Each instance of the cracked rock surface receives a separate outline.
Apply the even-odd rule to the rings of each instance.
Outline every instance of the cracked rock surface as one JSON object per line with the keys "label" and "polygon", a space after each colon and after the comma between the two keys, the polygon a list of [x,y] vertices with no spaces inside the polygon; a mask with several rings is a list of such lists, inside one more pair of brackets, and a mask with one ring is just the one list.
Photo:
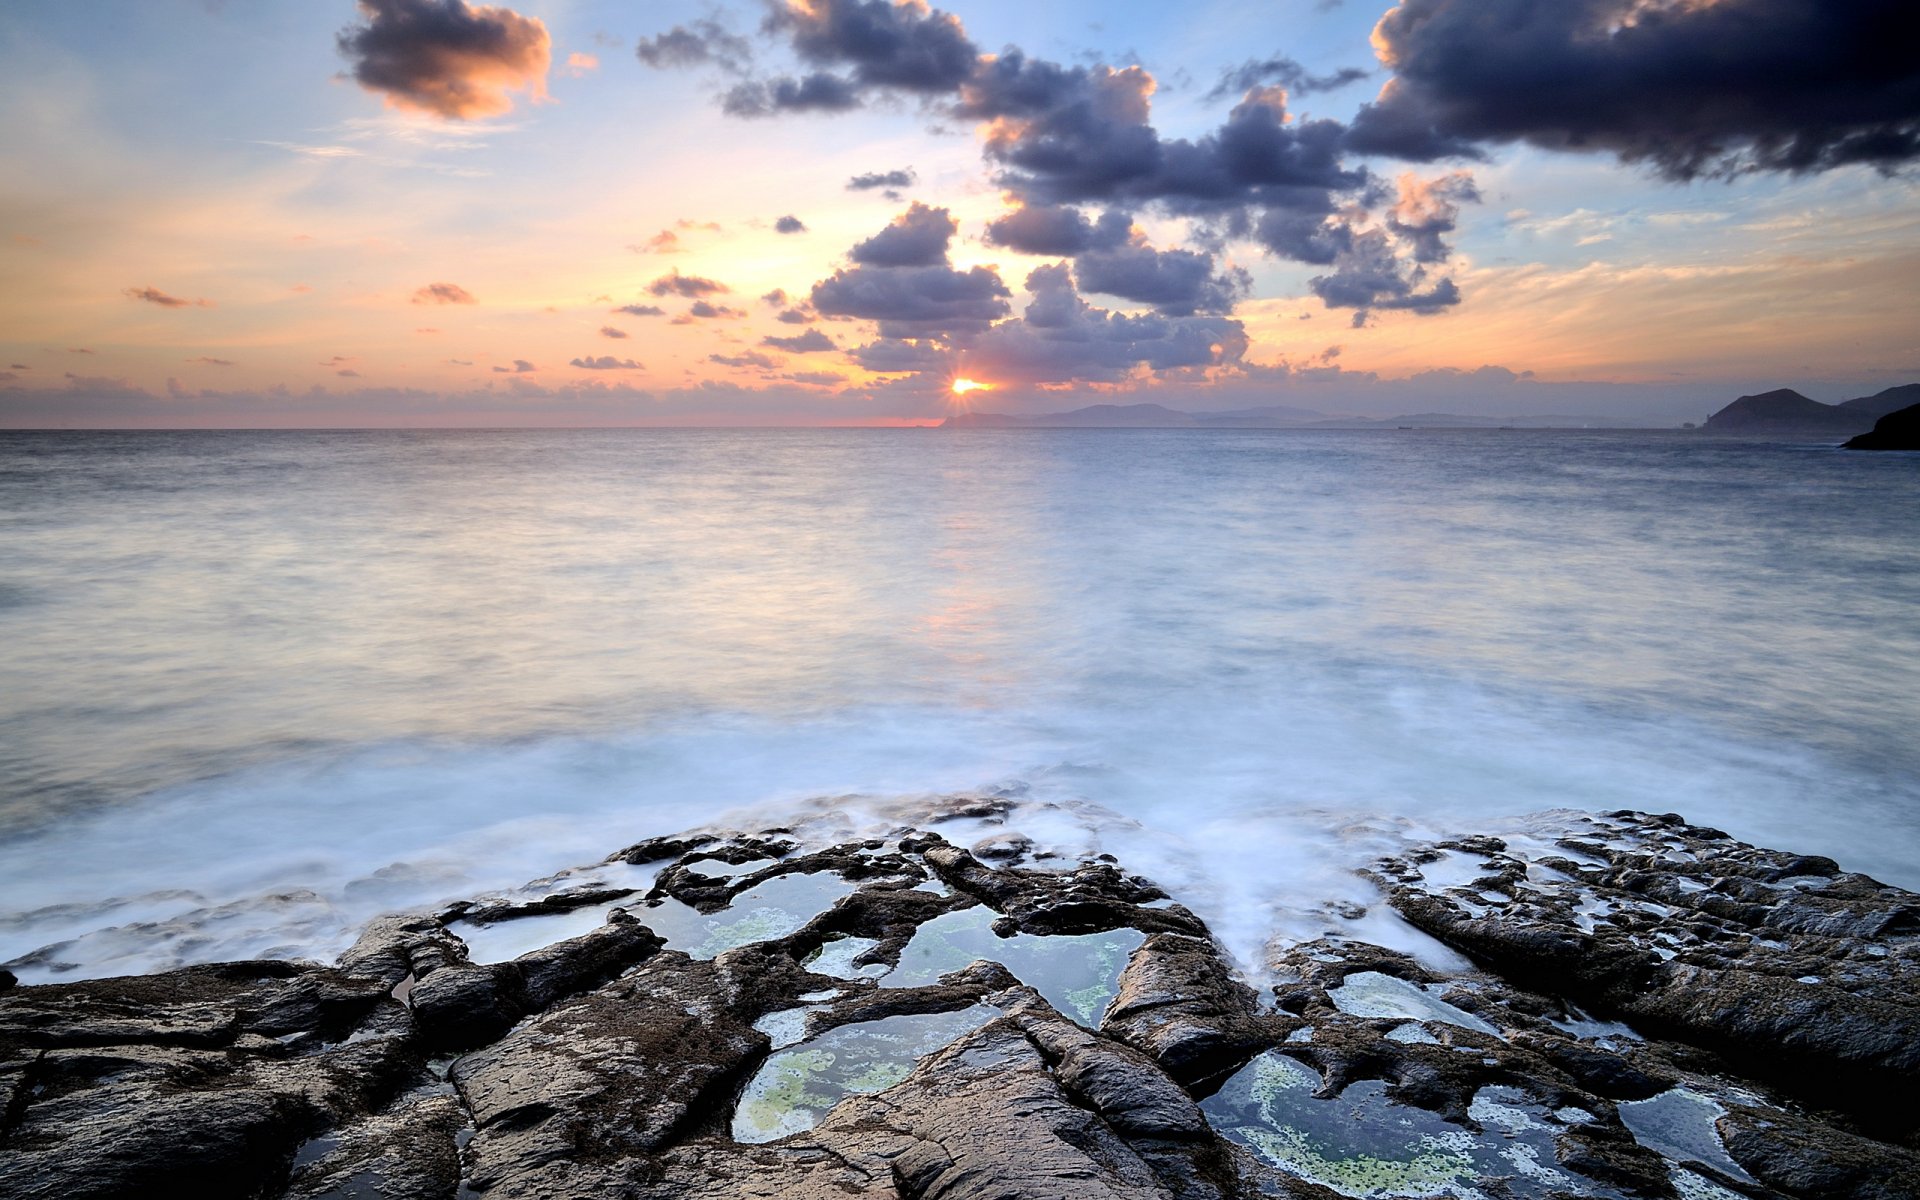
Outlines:
{"label": "cracked rock surface", "polygon": [[10,1197],[564,1197],[954,1200],[1208,1200],[1260,1196],[1876,1198],[1920,1195],[1920,900],[1822,859],[1760,849],[1670,816],[1622,813],[1568,819],[1556,835],[1440,841],[1374,864],[1381,905],[1473,962],[1459,971],[1346,937],[1272,944],[1255,982],[1227,962],[1200,919],[1121,863],[1040,861],[1032,840],[1012,829],[963,848],[923,828],[811,850],[785,830],[698,833],[632,845],[608,857],[624,876],[377,920],[337,964],[241,961],[135,977],[28,986],[0,977],[0,1195]]}

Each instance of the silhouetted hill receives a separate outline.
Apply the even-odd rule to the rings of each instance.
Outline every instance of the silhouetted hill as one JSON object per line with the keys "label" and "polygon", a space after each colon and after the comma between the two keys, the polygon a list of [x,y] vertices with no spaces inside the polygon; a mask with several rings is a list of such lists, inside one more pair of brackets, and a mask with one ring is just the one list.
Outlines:
{"label": "silhouetted hill", "polygon": [[1864,413],[1876,419],[1920,403],[1920,382],[1888,388],[1874,395],[1843,401],[1838,407]]}
{"label": "silhouetted hill", "polygon": [[[1843,448],[1855,450],[1920,450],[1920,402],[1881,417],[1870,432],[1856,436],[1844,443]],[[1907,385],[1911,389],[1920,385]]]}
{"label": "silhouetted hill", "polygon": [[1755,395],[1742,396],[1711,416],[1705,424],[1706,431],[1713,433],[1792,433],[1846,435],[1866,431],[1874,417],[1860,408],[1851,408],[1817,402],[1791,389],[1783,388]]}

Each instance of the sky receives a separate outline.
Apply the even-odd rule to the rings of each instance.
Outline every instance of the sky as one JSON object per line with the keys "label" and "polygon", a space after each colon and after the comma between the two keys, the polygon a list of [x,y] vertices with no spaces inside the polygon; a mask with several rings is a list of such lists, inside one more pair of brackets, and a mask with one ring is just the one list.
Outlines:
{"label": "sky", "polygon": [[183,427],[916,424],[971,410],[1028,413],[1148,401],[1196,412],[1283,406],[1330,414],[1585,414],[1663,425],[1701,419],[1737,395],[1786,385],[1833,402],[1920,378],[1920,68],[1896,0],[1192,0],[1182,3],[835,0],[508,0],[8,0],[0,21],[0,427]]}

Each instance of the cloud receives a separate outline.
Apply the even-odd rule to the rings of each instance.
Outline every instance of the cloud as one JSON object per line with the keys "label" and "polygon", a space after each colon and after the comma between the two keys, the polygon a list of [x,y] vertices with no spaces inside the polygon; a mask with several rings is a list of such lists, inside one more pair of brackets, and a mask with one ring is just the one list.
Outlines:
{"label": "cloud", "polygon": [[490,369],[495,373],[516,374],[534,373],[537,369],[534,364],[526,360],[515,359],[511,368],[503,366],[494,366]]}
{"label": "cloud", "polygon": [[1409,269],[1394,252],[1387,230],[1371,229],[1352,234],[1335,258],[1332,272],[1309,279],[1309,289],[1330,308],[1355,308],[1354,326],[1365,326],[1371,309],[1407,310],[1427,316],[1460,303],[1460,292],[1451,278],[1444,278],[1429,284],[1427,267],[1417,264]]}
{"label": "cloud", "polygon": [[635,54],[643,64],[658,69],[692,67],[712,62],[730,69],[740,69],[751,57],[751,48],[746,39],[731,32],[717,22],[704,18],[685,25],[677,25],[664,33],[639,39]]}
{"label": "cloud", "polygon": [[658,277],[647,285],[647,291],[655,296],[677,295],[686,298],[694,298],[732,291],[727,285],[711,279],[681,274],[676,268],[668,274]]}
{"label": "cloud", "polygon": [[853,247],[849,256],[858,264],[880,267],[927,266],[946,261],[948,241],[957,231],[957,224],[945,208],[935,209],[915,201],[910,208],[877,234]]}
{"label": "cloud", "polygon": [[418,289],[412,297],[412,304],[425,304],[448,305],[452,304],[469,305],[476,304],[477,300],[462,287],[451,283],[437,282]]}
{"label": "cloud", "polygon": [[736,355],[709,354],[708,358],[710,362],[737,368],[749,367],[763,369],[773,369],[780,365],[776,360],[754,351],[747,351]]}
{"label": "cloud", "polygon": [[799,79],[789,78],[744,82],[729,90],[722,98],[722,109],[728,115],[745,118],[764,117],[786,112],[843,112],[858,108],[861,102],[857,92],[850,83],[830,74],[816,73]]}
{"label": "cloud", "polygon": [[1241,322],[1222,316],[1169,317],[1153,314],[1134,316],[1091,307],[1078,293],[1068,270],[1062,263],[1038,267],[1027,277],[1026,286],[1033,299],[1021,318],[999,323],[966,347],[968,369],[997,382],[1055,383],[1075,380],[1118,381],[1141,367],[1154,372],[1237,364],[1249,345]]}
{"label": "cloud", "polygon": [[669,230],[662,230],[643,244],[628,247],[636,253],[668,254],[683,253],[677,234]]}
{"label": "cloud", "polygon": [[167,308],[201,307],[214,308],[213,302],[204,299],[188,300],[170,295],[150,286],[127,288],[124,293],[128,298],[153,304]]}
{"label": "cloud", "polygon": [[811,371],[813,372],[790,372],[781,377],[787,380],[815,386],[838,386],[846,382],[845,377],[832,372]]}
{"label": "cloud", "polygon": [[776,220],[774,227],[776,232],[782,234],[796,234],[806,232],[807,226],[797,217],[790,214],[782,216]]}
{"label": "cloud", "polygon": [[848,191],[862,191],[884,189],[896,189],[909,187],[917,183],[917,174],[909,168],[880,172],[864,173],[851,178],[845,186]]}
{"label": "cloud", "polygon": [[845,69],[851,73],[843,80],[852,91],[878,87],[926,95],[950,93],[973,72],[979,53],[954,15],[930,8],[921,0],[810,0],[802,5],[780,5],[771,9],[763,27],[769,32],[786,36],[799,58],[816,67]]}
{"label": "cloud", "polygon": [[1415,261],[1425,263],[1445,261],[1450,255],[1450,249],[1441,239],[1455,229],[1461,203],[1478,202],[1481,198],[1472,176],[1464,171],[1456,171],[1428,180],[1421,180],[1413,172],[1403,173],[1398,182],[1398,199],[1387,215],[1387,227],[1410,246]]}
{"label": "cloud", "polygon": [[592,370],[633,370],[644,369],[642,364],[632,359],[621,359],[610,356],[571,358],[569,365],[578,368]]}
{"label": "cloud", "polygon": [[762,344],[795,353],[819,352],[835,350],[837,346],[833,341],[818,329],[809,329],[800,335],[789,337],[768,336],[762,339]]}
{"label": "cloud", "polygon": [[195,364],[225,367],[236,365],[233,361],[209,356],[202,356],[184,360],[187,364]]}
{"label": "cloud", "polygon": [[544,23],[499,6],[471,6],[464,0],[358,0],[364,23],[348,27],[336,37],[338,50],[350,60],[352,78],[393,106],[449,119],[469,119],[502,114],[512,109],[511,92],[525,91],[536,101],[546,98],[544,81],[551,60],[551,41]]}
{"label": "cloud", "polygon": [[1023,253],[1054,256],[1079,254],[1090,249],[1124,245],[1130,238],[1131,217],[1124,212],[1110,211],[1103,213],[1098,222],[1091,221],[1077,208],[1039,204],[1022,206],[989,224],[986,233],[987,242]]}
{"label": "cloud", "polygon": [[804,308],[789,308],[779,313],[775,319],[782,323],[793,325],[805,325],[813,323],[816,318]]}
{"label": "cloud", "polygon": [[665,315],[665,310],[659,306],[643,304],[629,304],[617,308],[611,311],[638,317],[659,317]]}
{"label": "cloud", "polygon": [[358,371],[350,368],[346,368],[335,371],[335,374],[340,377],[347,378],[359,378],[360,374]]}
{"label": "cloud", "polygon": [[979,265],[964,272],[954,270],[946,257],[947,244],[957,227],[947,210],[915,205],[880,233],[855,247],[851,255],[859,265],[842,269],[813,286],[810,299],[819,314],[881,321],[883,336],[924,336],[985,327],[987,323],[1010,312],[1007,289],[995,271]]}
{"label": "cloud", "polygon": [[1396,72],[1378,98],[1357,114],[1348,143],[1355,151],[1426,161],[1449,156],[1482,157],[1484,145],[1522,141],[1553,150],[1609,153],[1676,180],[1759,171],[1813,172],[1861,162],[1887,170],[1920,157],[1920,60],[1910,52],[1910,10],[1898,0],[1726,0],[1653,3],[1643,0],[1403,0],[1379,21],[1372,39],[1382,61]]}
{"label": "cloud", "polygon": [[1166,315],[1184,316],[1199,311],[1226,313],[1251,289],[1251,277],[1243,270],[1231,269],[1215,273],[1213,255],[1184,250],[1156,250],[1139,240],[1117,247],[1086,250],[1075,259],[1075,275],[1079,288],[1150,305]]}
{"label": "cloud", "polygon": [[777,307],[786,305],[788,301],[788,296],[785,290],[781,288],[775,288],[764,294],[759,298],[765,303]]}
{"label": "cloud", "polygon": [[603,326],[599,331],[601,336],[611,339],[625,339],[630,336],[623,330],[616,327],[608,326]]}
{"label": "cloud", "polygon": [[581,78],[595,70],[601,65],[596,55],[578,52],[574,52],[569,54],[565,64],[568,75],[575,78]]}
{"label": "cloud", "polygon": [[747,316],[744,311],[723,305],[716,305],[701,299],[690,306],[686,315],[693,318],[704,319],[738,319]]}
{"label": "cloud", "polygon": [[1326,75],[1315,75],[1297,61],[1280,54],[1264,60],[1247,60],[1237,67],[1224,71],[1216,85],[1204,97],[1210,101],[1217,101],[1269,85],[1280,85],[1292,96],[1302,96],[1318,92],[1331,91],[1368,77],[1373,72],[1359,68],[1342,68]]}

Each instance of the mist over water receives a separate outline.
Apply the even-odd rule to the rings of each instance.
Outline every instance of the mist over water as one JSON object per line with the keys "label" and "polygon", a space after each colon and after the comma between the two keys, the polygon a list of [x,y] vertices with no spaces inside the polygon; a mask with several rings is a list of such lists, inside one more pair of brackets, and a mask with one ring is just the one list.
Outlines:
{"label": "mist over water", "polygon": [[1759,842],[1826,854],[1892,882],[1920,886],[1920,694],[1920,477],[1910,457],[1672,435],[1472,432],[855,431],[0,434],[0,962],[49,946],[69,977],[269,953],[328,957],[372,914],[518,885],[648,836],[712,822],[877,830],[914,812],[910,796],[995,788],[1019,799],[1010,824],[1064,853],[1111,850],[1201,912],[1247,962],[1271,933],[1317,933],[1329,901],[1367,898],[1351,869],[1408,837],[1500,827],[1543,808],[1671,810]]}

